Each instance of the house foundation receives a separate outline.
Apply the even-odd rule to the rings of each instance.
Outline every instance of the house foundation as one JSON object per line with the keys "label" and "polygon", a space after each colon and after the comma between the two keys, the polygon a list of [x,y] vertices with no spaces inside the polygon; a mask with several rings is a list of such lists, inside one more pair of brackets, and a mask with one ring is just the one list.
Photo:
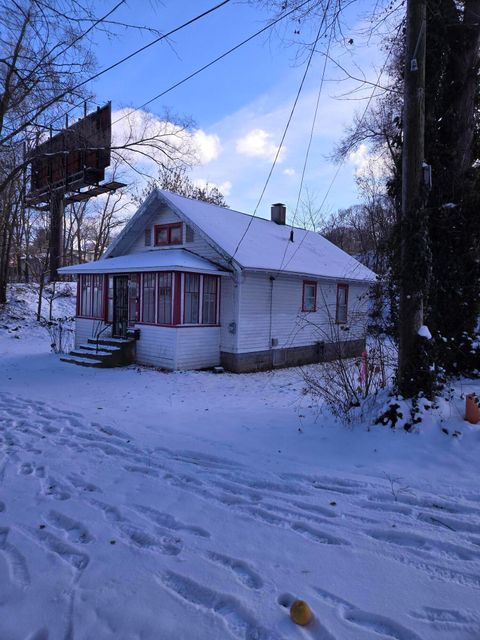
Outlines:
{"label": "house foundation", "polygon": [[345,358],[359,357],[365,349],[365,338],[333,343],[318,342],[313,345],[275,349],[243,353],[221,352],[221,364],[226,370],[236,373],[243,373],[270,370],[276,368],[312,364],[330,361],[340,357]]}

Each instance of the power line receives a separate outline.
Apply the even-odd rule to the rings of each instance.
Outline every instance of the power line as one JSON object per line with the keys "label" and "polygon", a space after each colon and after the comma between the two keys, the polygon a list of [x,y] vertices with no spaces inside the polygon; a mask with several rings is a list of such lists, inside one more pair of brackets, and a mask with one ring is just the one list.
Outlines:
{"label": "power line", "polygon": [[230,259],[232,262],[248,232],[262,200],[272,175],[289,128],[297,105],[315,52],[315,48],[319,40],[326,17],[328,5],[327,5],[322,18],[315,41],[312,47],[295,99],[293,104],[285,127],[278,147],[271,167],[253,214],[250,218],[247,226],[237,245],[235,250]]}
{"label": "power line", "polygon": [[[64,92],[51,99],[37,111],[37,117],[47,109],[67,95],[75,91],[83,86],[115,68],[154,45],[163,40],[212,13],[232,1],[230,0],[223,0],[221,2],[166,33],[162,35],[131,53],[114,63],[103,69]],[[31,123],[28,121],[17,127],[15,131],[0,141],[2,145]],[[35,111],[36,110],[32,110],[26,114],[27,116]]]}
{"label": "power line", "polygon": [[[367,113],[379,84],[381,78],[387,66],[391,53],[392,49],[390,49],[387,55],[384,63],[381,69],[376,82],[373,88],[366,105],[355,131],[358,131]],[[319,212],[321,210],[335,182],[338,175],[346,160],[346,155],[344,155],[335,172],[324,196],[319,208]],[[306,230],[300,242],[286,263],[280,270],[285,270],[296,254],[302,245],[309,232]],[[398,37],[399,30],[398,29],[396,37]]]}
{"label": "power line", "polygon": [[[292,232],[297,214],[301,196],[307,166],[314,132],[317,118],[320,100],[324,83],[327,64],[333,34],[333,30],[331,30],[323,67],[322,75],[316,102],[309,139],[306,151],[301,177],[295,210],[291,225],[291,232]],[[280,271],[281,271],[289,245],[287,243],[283,254],[280,266]]]}
{"label": "power line", "polygon": [[284,14],[261,29],[221,54],[211,61],[191,73],[168,88],[150,99],[141,105],[130,111],[113,122],[112,126],[125,118],[142,109],[202,72],[240,48],[263,33],[270,29],[278,23],[312,0],[305,0],[302,3]]}

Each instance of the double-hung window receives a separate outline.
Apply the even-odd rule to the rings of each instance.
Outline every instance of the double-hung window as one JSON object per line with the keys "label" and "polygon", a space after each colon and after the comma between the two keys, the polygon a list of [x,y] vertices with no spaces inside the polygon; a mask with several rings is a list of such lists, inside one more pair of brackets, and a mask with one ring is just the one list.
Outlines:
{"label": "double-hung window", "polygon": [[103,274],[86,274],[80,276],[79,287],[80,291],[78,312],[80,317],[103,319],[104,315],[104,286],[105,278]]}
{"label": "double-hung window", "polygon": [[212,325],[217,323],[217,301],[218,279],[216,276],[209,276],[205,275],[203,278],[203,289],[202,312],[202,324],[210,324]]}
{"label": "double-hung window", "polygon": [[200,276],[197,274],[190,274],[186,273],[184,277],[184,324],[199,324],[199,311],[200,289]]}
{"label": "double-hung window", "polygon": [[158,324],[163,324],[168,325],[172,324],[172,273],[168,272],[161,272],[158,276],[158,313],[157,320]]}
{"label": "double-hung window", "polygon": [[93,276],[89,274],[81,275],[80,288],[81,292],[80,303],[80,315],[84,317],[91,317],[92,311],[92,303],[91,299],[92,287],[92,280]]}
{"label": "double-hung window", "polygon": [[304,281],[303,283],[302,312],[316,312],[316,299],[317,283],[313,281]]}
{"label": "double-hung window", "polygon": [[336,323],[346,323],[348,316],[348,284],[338,284],[337,287],[336,319]]}
{"label": "double-hung window", "polygon": [[104,296],[104,274],[99,275],[97,274],[93,275],[93,279],[92,286],[93,284],[92,299],[92,317],[97,318],[103,318]]}
{"label": "double-hung window", "polygon": [[144,273],[142,276],[142,323],[155,323],[155,293],[156,273]]}

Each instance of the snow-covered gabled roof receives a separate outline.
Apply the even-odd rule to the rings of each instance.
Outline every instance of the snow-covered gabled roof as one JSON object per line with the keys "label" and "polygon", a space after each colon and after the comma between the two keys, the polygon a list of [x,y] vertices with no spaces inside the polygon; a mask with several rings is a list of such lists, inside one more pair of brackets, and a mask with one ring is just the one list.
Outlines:
{"label": "snow-covered gabled roof", "polygon": [[317,233],[298,228],[293,228],[293,243],[291,239],[292,228],[288,225],[279,225],[271,221],[201,201],[188,198],[163,190],[157,190],[152,192],[115,241],[108,249],[105,256],[114,255],[127,251],[137,236],[143,229],[160,203],[169,207],[182,219],[190,223],[224,256],[242,269],[261,270],[308,275],[316,277],[373,282],[376,278],[374,273],[351,256]]}
{"label": "snow-covered gabled roof", "polygon": [[126,273],[153,271],[183,271],[209,273],[219,275],[227,275],[228,272],[221,270],[213,263],[184,249],[165,249],[163,250],[153,250],[110,258],[62,268],[58,271],[63,274],[102,273]]}

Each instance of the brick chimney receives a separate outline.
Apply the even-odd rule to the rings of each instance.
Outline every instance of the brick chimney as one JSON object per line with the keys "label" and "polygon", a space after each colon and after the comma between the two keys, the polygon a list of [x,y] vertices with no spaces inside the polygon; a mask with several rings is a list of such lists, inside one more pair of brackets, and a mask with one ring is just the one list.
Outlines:
{"label": "brick chimney", "polygon": [[286,206],[281,203],[276,203],[271,206],[271,221],[275,223],[281,225],[285,225],[286,221]]}

